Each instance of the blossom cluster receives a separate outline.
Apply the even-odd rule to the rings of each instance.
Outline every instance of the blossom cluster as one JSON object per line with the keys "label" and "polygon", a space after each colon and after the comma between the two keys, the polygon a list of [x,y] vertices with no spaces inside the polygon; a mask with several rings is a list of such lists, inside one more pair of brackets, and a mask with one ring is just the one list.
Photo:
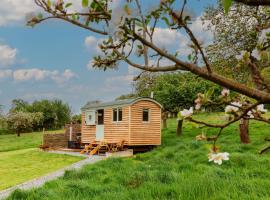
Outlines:
{"label": "blossom cluster", "polygon": [[225,109],[225,113],[228,114],[233,114],[237,113],[242,106],[243,105],[239,102],[232,102],[231,105],[226,106]]}
{"label": "blossom cluster", "polygon": [[180,117],[186,119],[184,118],[188,118],[192,116],[193,112],[193,107],[190,107],[189,110],[185,109],[181,111],[180,112]]}
{"label": "blossom cluster", "polygon": [[216,164],[221,165],[223,161],[225,161],[229,160],[229,153],[225,152],[218,153],[214,152],[210,152],[208,155],[209,162],[213,162],[212,161]]}

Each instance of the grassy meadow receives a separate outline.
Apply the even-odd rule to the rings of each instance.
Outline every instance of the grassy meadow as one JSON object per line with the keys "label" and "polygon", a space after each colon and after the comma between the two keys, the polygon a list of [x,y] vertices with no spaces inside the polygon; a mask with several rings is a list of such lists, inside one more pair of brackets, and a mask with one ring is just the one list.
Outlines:
{"label": "grassy meadow", "polygon": [[[17,137],[16,135],[0,135],[0,190],[2,190],[15,185],[32,179],[37,178],[48,173],[55,171],[65,166],[69,165],[84,158],[76,157],[72,156],[62,155],[47,153],[42,151],[37,148],[42,142],[42,133],[38,132],[33,133],[26,133],[21,135],[21,137]],[[52,131],[52,133],[59,132],[61,131]]]}
{"label": "grassy meadow", "polygon": [[[125,199],[138,199],[142,200],[157,199],[163,200],[170,199],[197,200],[220,200],[237,199],[252,200],[256,199],[265,200],[270,199],[270,152],[259,156],[257,151],[265,145],[264,137],[270,136],[270,125],[252,121],[250,126],[251,144],[246,145],[240,144],[238,132],[238,124],[234,124],[224,130],[223,134],[218,143],[222,152],[226,151],[230,153],[230,160],[224,162],[221,166],[208,162],[207,155],[209,146],[207,142],[195,140],[195,136],[202,132],[190,123],[185,123],[182,137],[176,137],[175,132],[176,124],[176,120],[172,118],[169,122],[168,129],[162,131],[162,146],[159,147],[148,153],[138,154],[131,158],[115,158],[99,162],[93,165],[89,165],[78,171],[67,171],[64,177],[58,179],[47,183],[41,188],[25,191],[16,190],[8,199],[44,199],[48,200],[53,199],[92,199],[96,200]],[[209,121],[221,122],[224,120],[219,114],[204,114],[196,117]],[[205,133],[209,136],[216,133],[216,129],[208,129]]]}
{"label": "grassy meadow", "polygon": [[[42,145],[42,132],[34,132],[30,133],[24,133],[19,137],[15,134],[0,135],[0,153],[3,152],[11,151],[16,150],[32,148],[37,148],[41,143]],[[50,133],[54,134],[55,133],[60,133],[64,131],[62,130],[57,130],[55,131],[46,131],[46,133]]]}

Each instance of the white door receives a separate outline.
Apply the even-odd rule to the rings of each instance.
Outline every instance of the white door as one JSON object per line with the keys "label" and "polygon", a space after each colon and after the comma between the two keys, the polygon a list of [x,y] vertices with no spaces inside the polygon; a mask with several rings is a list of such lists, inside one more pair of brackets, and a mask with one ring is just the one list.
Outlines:
{"label": "white door", "polygon": [[102,141],[104,138],[104,125],[96,125],[96,141]]}

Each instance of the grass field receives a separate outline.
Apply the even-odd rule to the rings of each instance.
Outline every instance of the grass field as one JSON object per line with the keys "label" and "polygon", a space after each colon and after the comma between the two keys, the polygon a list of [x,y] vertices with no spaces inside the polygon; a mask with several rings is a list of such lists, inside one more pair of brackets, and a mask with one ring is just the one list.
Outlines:
{"label": "grass field", "polygon": [[[40,151],[37,147],[42,143],[42,133],[28,133],[20,135],[22,137],[18,137],[14,135],[1,135],[0,138],[0,190],[10,187],[15,185],[41,176],[54,171],[68,165],[78,161],[82,159],[81,157],[77,157],[62,155],[52,154]],[[59,132],[58,130],[53,132]]]}
{"label": "grass field", "polygon": [[[0,135],[0,153],[3,152],[11,151],[16,150],[31,148],[37,148],[41,143],[42,145],[42,133],[40,132],[34,132],[30,133],[24,133],[19,137],[18,138],[16,134]],[[46,131],[46,133],[60,133],[64,131],[62,130],[58,130],[54,131]]]}
{"label": "grass field", "polygon": [[[220,200],[237,199],[252,200],[256,199],[265,200],[270,199],[270,152],[263,155],[258,155],[258,150],[264,146],[264,137],[270,135],[270,129],[269,125],[257,122],[252,122],[250,131],[252,144],[245,145],[239,144],[239,138],[237,124],[234,124],[225,130],[221,139],[218,144],[222,151],[226,151],[230,153],[230,160],[225,162],[220,166],[208,162],[207,155],[208,151],[207,142],[198,142],[193,138],[201,132],[189,123],[186,123],[184,127],[183,136],[179,137],[175,137],[175,132],[176,120],[170,120],[168,129],[163,130],[163,145],[150,152],[142,154],[137,154],[134,158],[109,159],[98,163],[94,165],[89,165],[78,171],[68,171],[63,178],[49,182],[40,188],[28,191],[16,191],[8,198],[11,199],[83,199],[96,199],[100,200],[113,199],[138,199],[142,200],[157,199],[163,200],[167,199],[200,200]],[[221,121],[224,119],[216,115],[199,115],[198,118],[204,119],[210,121]],[[206,130],[207,135],[215,134],[215,130]]]}

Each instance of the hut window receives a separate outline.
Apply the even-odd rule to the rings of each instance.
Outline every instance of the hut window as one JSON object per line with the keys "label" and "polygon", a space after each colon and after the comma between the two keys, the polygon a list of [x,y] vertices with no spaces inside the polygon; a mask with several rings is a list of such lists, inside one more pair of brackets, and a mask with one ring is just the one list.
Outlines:
{"label": "hut window", "polygon": [[118,121],[122,121],[122,108],[116,108],[114,109],[113,110],[113,121],[117,122]]}
{"label": "hut window", "polygon": [[113,121],[117,121],[117,109],[113,109]]}
{"label": "hut window", "polygon": [[119,108],[118,111],[118,121],[122,121],[122,108]]}
{"label": "hut window", "polygon": [[150,121],[149,120],[149,109],[143,109],[143,114],[142,118],[143,116],[143,121],[146,122]]}
{"label": "hut window", "polygon": [[95,123],[96,119],[95,121],[96,114],[95,116],[95,111],[91,110],[93,111],[89,111],[85,112],[85,124],[88,125],[95,125]]}

